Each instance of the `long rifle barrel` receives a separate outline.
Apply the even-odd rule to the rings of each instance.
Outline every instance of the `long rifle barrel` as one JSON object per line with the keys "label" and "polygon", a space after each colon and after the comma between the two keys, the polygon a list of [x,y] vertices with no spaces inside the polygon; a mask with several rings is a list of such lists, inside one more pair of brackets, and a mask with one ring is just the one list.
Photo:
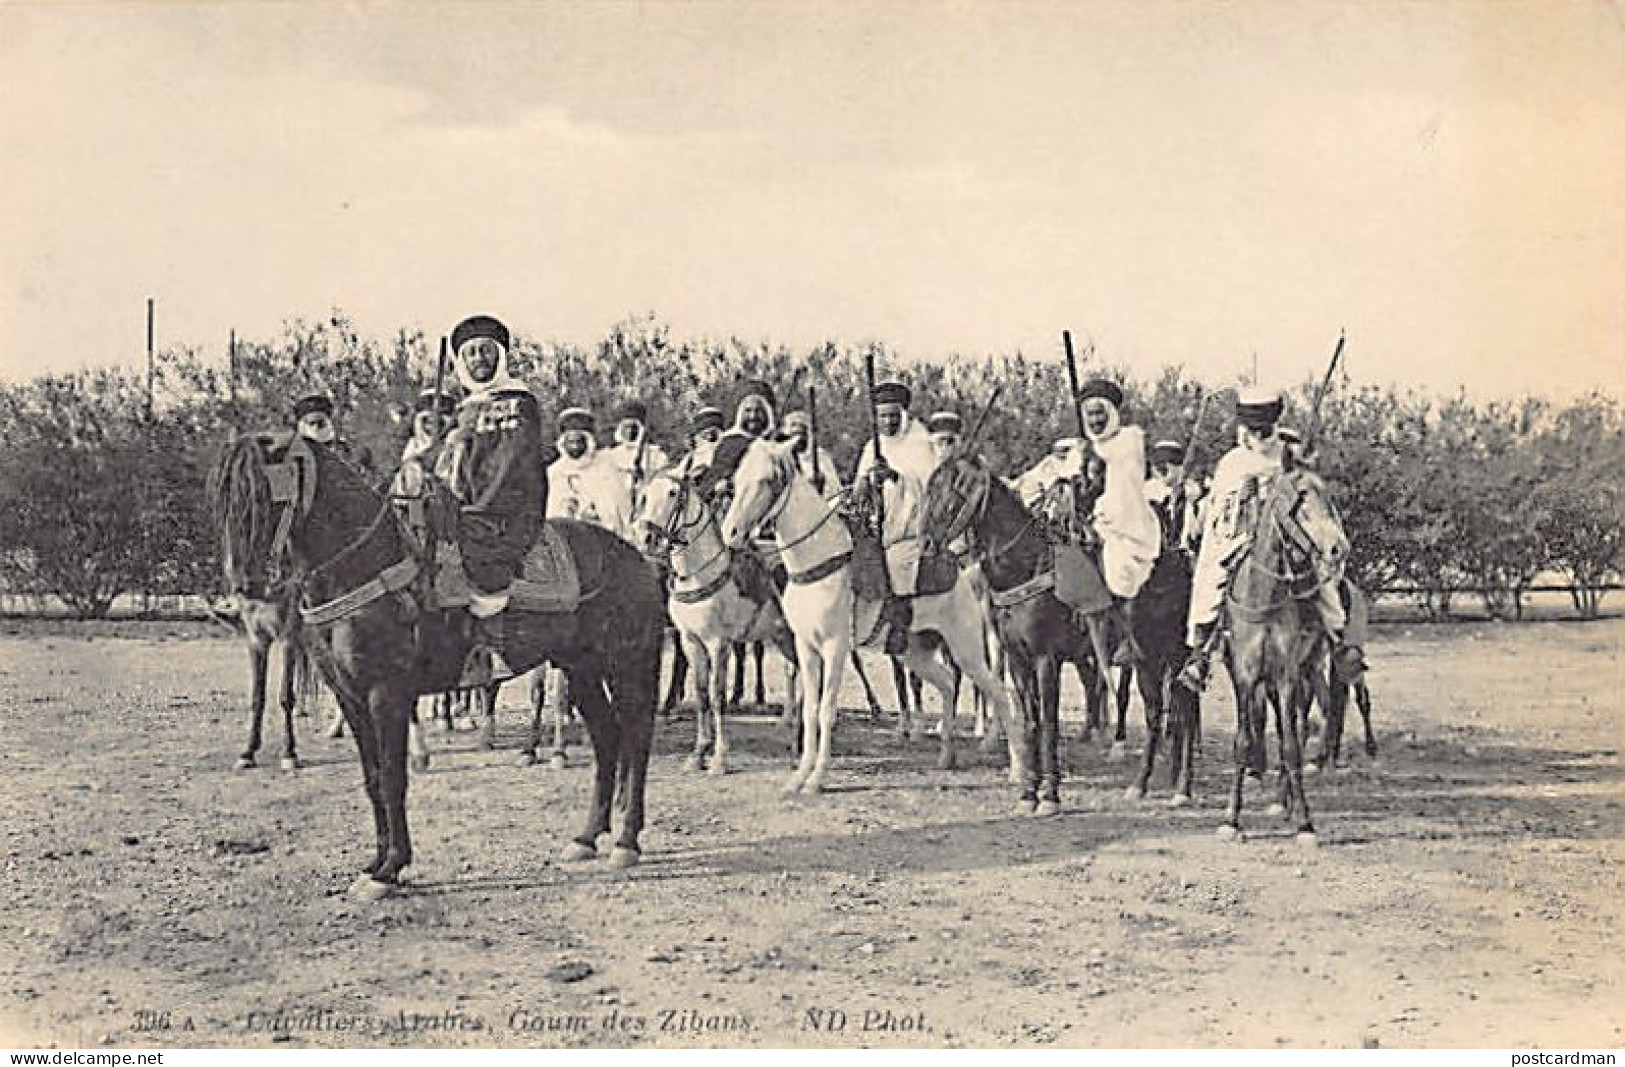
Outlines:
{"label": "long rifle barrel", "polygon": [[1332,356],[1314,399],[1310,426],[1304,440],[1303,451],[1306,455],[1312,452],[1317,440],[1321,422],[1321,409],[1322,403],[1329,389],[1346,344],[1346,333],[1341,330]]}
{"label": "long rifle barrel", "polygon": [[825,489],[825,483],[819,460],[817,424],[816,386],[808,386],[808,412],[809,448],[812,469],[811,478],[815,490],[821,497]]}
{"label": "long rifle barrel", "polygon": [[441,434],[441,397],[447,365],[449,361],[449,338],[442,334],[439,344],[436,369],[433,386],[432,409],[433,413],[431,441],[438,443]]}
{"label": "long rifle barrel", "polygon": [[1063,340],[1067,362],[1070,392],[1077,434],[1080,439],[1086,436],[1081,400],[1081,391],[1076,358],[1071,335],[1069,330],[1063,330]]}

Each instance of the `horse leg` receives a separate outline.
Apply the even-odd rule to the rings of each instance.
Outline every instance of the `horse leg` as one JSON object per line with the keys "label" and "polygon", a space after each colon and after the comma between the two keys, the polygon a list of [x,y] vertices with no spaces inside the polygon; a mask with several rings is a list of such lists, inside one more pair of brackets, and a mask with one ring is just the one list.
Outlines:
{"label": "horse leg", "polygon": [[256,757],[262,741],[262,731],[269,653],[269,641],[261,639],[258,635],[251,635],[248,647],[251,667],[250,728],[247,746],[236,762],[236,769],[250,769],[256,766]]}
{"label": "horse leg", "polygon": [[651,751],[655,700],[658,688],[658,666],[651,664],[648,668],[638,667],[615,677],[610,697],[615,718],[619,726],[619,805],[623,821],[610,856],[610,865],[621,869],[635,865],[641,858],[640,834],[645,822],[645,798],[647,771]]}
{"label": "horse leg", "polygon": [[839,692],[849,639],[843,634],[825,642],[818,655],[821,676],[819,680],[820,698],[818,708],[818,741],[816,761],[802,788],[807,794],[821,792],[832,754],[833,739],[839,711]]}
{"label": "horse leg", "polygon": [[425,736],[417,712],[417,702],[414,696],[411,703],[408,720],[407,735],[407,749],[411,770],[417,773],[422,773],[428,770],[431,762]]}
{"label": "horse leg", "polygon": [[1126,664],[1121,667],[1115,694],[1116,720],[1112,746],[1108,756],[1110,762],[1119,762],[1127,756],[1126,728],[1127,709],[1131,698],[1131,691],[1136,673],[1133,665]]}
{"label": "horse leg", "polygon": [[1330,694],[1326,709],[1326,721],[1318,761],[1326,771],[1335,769],[1341,757],[1341,743],[1346,724],[1346,716],[1350,695],[1350,687],[1340,679],[1333,678],[1329,684]]}
{"label": "horse leg", "polygon": [[1226,821],[1219,827],[1220,837],[1239,838],[1244,782],[1253,766],[1259,745],[1255,735],[1258,731],[1260,710],[1257,706],[1263,698],[1254,684],[1237,681],[1234,686],[1237,711],[1237,727],[1233,745],[1234,779]]}
{"label": "horse leg", "polygon": [[706,755],[711,746],[707,734],[710,727],[713,702],[721,703],[726,701],[726,678],[721,651],[714,658],[704,641],[682,632],[679,638],[685,646],[685,656],[694,677],[698,702],[695,725],[695,739],[693,748],[684,763],[684,770],[697,771],[704,769]]}
{"label": "horse leg", "polygon": [[290,639],[283,642],[283,658],[280,694],[283,717],[285,744],[284,755],[279,763],[282,770],[295,770],[301,766],[297,756],[294,720],[300,676],[301,658],[296,641]]}
{"label": "horse leg", "polygon": [[813,771],[818,749],[818,721],[828,665],[821,661],[819,651],[809,640],[798,634],[796,638],[797,656],[802,694],[801,717],[802,731],[801,752],[797,765],[781,791],[787,795],[797,793],[808,780]]}
{"label": "horse leg", "polygon": [[579,713],[575,698],[576,687],[567,673],[559,669],[556,674],[558,679],[557,696],[553,707],[554,741],[549,763],[552,769],[563,769],[567,764],[567,734],[572,716]]}
{"label": "horse leg", "polygon": [[[1287,766],[1290,791],[1287,808],[1288,812],[1297,811],[1297,839],[1301,845],[1312,848],[1316,846],[1317,840],[1311,817],[1303,782],[1302,738],[1299,721],[1293,716],[1278,711],[1277,726],[1287,726],[1284,761]],[[1292,706],[1296,679],[1289,673],[1282,683],[1285,689],[1280,707],[1286,709]]]}
{"label": "horse leg", "polygon": [[380,772],[380,743],[367,702],[345,692],[335,691],[340,711],[355,742],[362,771],[364,788],[374,815],[376,845],[374,859],[363,868],[363,877],[371,876],[383,866],[390,846],[389,825],[382,796]]}
{"label": "horse leg", "polygon": [[861,659],[856,649],[852,649],[850,653],[850,661],[860,681],[863,688],[871,722],[878,722],[883,715],[883,710],[879,704],[873,688],[863,667]]}
{"label": "horse leg", "polygon": [[916,646],[913,641],[901,660],[908,671],[930,683],[940,693],[944,705],[942,734],[937,765],[938,769],[945,770],[954,769],[956,762],[953,741],[953,705],[957,687],[956,673],[935,656],[934,650],[923,644]]}
{"label": "horse leg", "polygon": [[1036,672],[1030,657],[1024,652],[1009,659],[1011,680],[1021,712],[1021,728],[1018,734],[1012,730],[1012,742],[1019,738],[1020,758],[1016,763],[1020,768],[1019,792],[1017,813],[1031,814],[1037,806],[1038,782],[1038,705]]}
{"label": "horse leg", "polygon": [[494,681],[484,687],[480,695],[483,704],[484,724],[482,736],[482,747],[488,751],[496,750],[497,705],[502,682]]}
{"label": "horse leg", "polygon": [[379,789],[388,826],[388,849],[381,865],[372,872],[372,879],[378,883],[395,884],[402,869],[411,864],[413,857],[405,805],[407,789],[407,753],[411,723],[415,716],[415,694],[392,684],[379,684],[369,693],[367,703],[379,746]]}
{"label": "horse leg", "polygon": [[1091,695],[1089,699],[1084,739],[1091,738],[1095,730],[1105,728],[1105,710],[1109,702],[1111,653],[1109,648],[1107,617],[1104,613],[1094,613],[1085,617],[1086,629],[1095,660],[1095,673],[1090,683]]}
{"label": "horse leg", "polygon": [[689,670],[689,663],[683,648],[681,638],[677,637],[672,643],[672,674],[666,694],[661,706],[661,715],[668,720],[673,718],[680,703]]}
{"label": "horse leg", "polygon": [[765,707],[767,703],[763,670],[765,654],[765,642],[758,640],[751,643],[751,654],[754,662],[755,674],[755,684],[754,688],[755,706],[759,709]]}
{"label": "horse leg", "polygon": [[730,650],[734,668],[731,693],[724,703],[725,710],[737,711],[742,700],[745,682],[747,651],[744,642],[733,642]]}
{"label": "horse leg", "polygon": [[[721,695],[722,681],[727,677],[730,656],[739,652],[738,659],[743,662],[745,645],[731,643],[725,640],[717,643],[713,653],[716,661],[712,666],[712,675],[716,679],[717,699],[710,700],[713,725],[712,753],[708,769],[713,776],[726,775],[727,740]],[[704,719],[707,713],[702,709],[697,718]]]}
{"label": "horse leg", "polygon": [[1378,746],[1373,732],[1371,700],[1368,688],[1363,679],[1353,683],[1355,698],[1363,721],[1365,744],[1365,751],[1368,757],[1375,759],[1378,753]]}
{"label": "horse leg", "polygon": [[541,722],[545,701],[546,689],[544,675],[546,668],[544,663],[532,669],[527,675],[525,683],[526,691],[526,700],[530,710],[529,723],[524,744],[516,761],[522,766],[534,765],[539,759],[541,740]]}
{"label": "horse leg", "polygon": [[1172,723],[1173,736],[1171,776],[1173,780],[1174,792],[1170,802],[1174,806],[1182,806],[1192,801],[1194,769],[1200,737],[1200,701],[1198,696],[1183,687],[1173,683],[1171,672],[1165,672],[1165,707]]}
{"label": "horse leg", "polygon": [[[1295,734],[1300,720],[1295,702],[1290,704],[1283,702],[1283,695],[1272,687],[1266,690],[1269,710],[1273,713],[1274,723],[1278,739],[1277,798],[1266,810],[1269,815],[1279,815],[1290,818],[1292,811],[1292,801],[1288,754],[1288,737]],[[1292,730],[1285,728],[1289,722]]]}
{"label": "horse leg", "polygon": [[1042,816],[1054,815],[1060,812],[1059,786],[1061,774],[1060,767],[1060,752],[1059,695],[1062,664],[1059,656],[1047,655],[1039,658],[1037,665],[1037,685],[1039,701],[1039,756],[1040,766],[1039,799],[1035,814]]}
{"label": "horse leg", "polygon": [[900,658],[895,656],[888,656],[899,708],[898,736],[906,741],[912,738],[912,719],[914,711],[910,704],[910,693],[906,670]]}
{"label": "horse leg", "polygon": [[1162,679],[1152,677],[1153,673],[1147,664],[1137,675],[1138,686],[1143,704],[1147,737],[1145,753],[1138,774],[1124,794],[1130,800],[1143,799],[1147,793],[1150,779],[1154,770],[1157,746],[1162,737],[1164,719],[1166,712]]}
{"label": "horse leg", "polygon": [[594,753],[593,785],[586,822],[581,832],[564,847],[562,858],[570,862],[597,856],[597,838],[611,829],[611,810],[614,797],[621,741],[621,726],[609,703],[602,679],[597,673],[583,670],[570,676],[572,697],[585,722]]}

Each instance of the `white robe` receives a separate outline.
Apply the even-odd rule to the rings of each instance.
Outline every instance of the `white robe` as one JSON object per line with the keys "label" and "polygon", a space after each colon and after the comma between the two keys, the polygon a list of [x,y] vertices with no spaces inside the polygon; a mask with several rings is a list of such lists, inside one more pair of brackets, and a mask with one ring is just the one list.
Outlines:
{"label": "white robe", "polygon": [[1115,596],[1127,599],[1135,596],[1149,576],[1160,550],[1160,524],[1146,496],[1144,434],[1139,426],[1125,425],[1106,440],[1093,442],[1093,448],[1105,463],[1104,489],[1094,504],[1093,525],[1102,542],[1102,571],[1107,586]]}
{"label": "white robe", "polygon": [[[604,525],[624,538],[635,542],[635,519],[640,502],[637,498],[642,488],[637,479],[639,449],[635,443],[623,442],[600,452],[598,461],[602,468],[602,475],[610,484],[605,493],[604,505],[600,511]],[[642,451],[642,482],[646,483],[651,476],[668,465],[669,459],[659,445],[648,443]]]}
{"label": "white robe", "polygon": [[578,460],[562,455],[547,468],[549,486],[547,517],[576,519],[607,527],[614,514],[615,475],[594,451],[590,451]]}
{"label": "white robe", "polygon": [[[898,473],[898,478],[887,482],[883,490],[885,518],[882,539],[894,592],[900,595],[913,595],[916,588],[920,558],[919,535],[926,486],[937,462],[928,432],[910,416],[906,416],[897,436],[881,439],[881,452],[888,466]],[[855,479],[861,479],[874,465],[874,442],[871,437],[861,452],[855,470]]]}

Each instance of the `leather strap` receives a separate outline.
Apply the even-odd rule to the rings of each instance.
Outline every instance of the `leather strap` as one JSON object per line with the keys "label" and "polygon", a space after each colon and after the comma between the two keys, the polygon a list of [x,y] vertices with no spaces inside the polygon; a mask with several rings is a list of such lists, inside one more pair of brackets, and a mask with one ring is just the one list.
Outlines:
{"label": "leather strap", "polygon": [[835,573],[850,563],[853,554],[849,551],[831,558],[805,571],[788,574],[788,581],[793,584],[806,585],[815,583]]}
{"label": "leather strap", "polygon": [[300,608],[301,619],[307,626],[320,626],[332,624],[360,611],[385,596],[408,588],[419,576],[419,563],[410,557],[388,567],[378,575],[357,588],[316,606]]}
{"label": "leather strap", "polygon": [[1026,602],[1054,589],[1056,582],[1056,575],[1054,569],[1049,569],[1029,580],[1008,590],[991,590],[990,598],[994,606],[1004,610]]}
{"label": "leather strap", "polygon": [[671,598],[681,604],[696,604],[709,599],[717,594],[730,579],[732,574],[730,567],[724,567],[718,577],[701,587],[695,589],[683,591],[672,590]]}

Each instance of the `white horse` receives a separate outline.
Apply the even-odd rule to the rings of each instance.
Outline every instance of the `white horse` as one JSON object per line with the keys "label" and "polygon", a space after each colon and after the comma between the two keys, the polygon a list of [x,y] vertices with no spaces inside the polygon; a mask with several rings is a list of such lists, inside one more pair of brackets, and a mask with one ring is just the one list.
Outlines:
{"label": "white horse", "polygon": [[[727,773],[728,743],[724,720],[731,654],[737,643],[771,642],[783,654],[793,673],[797,666],[795,643],[764,565],[750,556],[737,557],[723,541],[712,510],[682,475],[669,469],[656,473],[645,486],[636,521],[646,555],[666,555],[670,566],[668,612],[694,672],[700,706],[696,719],[696,744],[685,765],[691,770],[708,769],[713,776]],[[768,594],[758,603],[741,586],[740,567],[761,567],[760,582]],[[792,675],[791,698],[787,698],[785,720],[791,721],[795,683]],[[715,739],[707,739],[708,725]]]}
{"label": "white horse", "polygon": [[[729,545],[742,545],[755,529],[770,521],[790,578],[781,603],[795,639],[803,689],[803,749],[801,762],[786,789],[820,790],[828,766],[842,672],[851,648],[855,603],[851,577],[852,538],[833,506],[816,492],[795,463],[790,443],[757,442],[746,452],[734,477],[735,498],[723,523],[722,535]],[[945,711],[938,766],[947,769],[956,765],[952,671],[932,654],[932,644],[916,636],[929,631],[940,635],[951,657],[1005,723],[1013,775],[1020,771],[1022,725],[1016,720],[1007,693],[989,669],[983,645],[981,604],[963,573],[947,593],[914,597],[910,642],[903,662],[942,694]]]}

